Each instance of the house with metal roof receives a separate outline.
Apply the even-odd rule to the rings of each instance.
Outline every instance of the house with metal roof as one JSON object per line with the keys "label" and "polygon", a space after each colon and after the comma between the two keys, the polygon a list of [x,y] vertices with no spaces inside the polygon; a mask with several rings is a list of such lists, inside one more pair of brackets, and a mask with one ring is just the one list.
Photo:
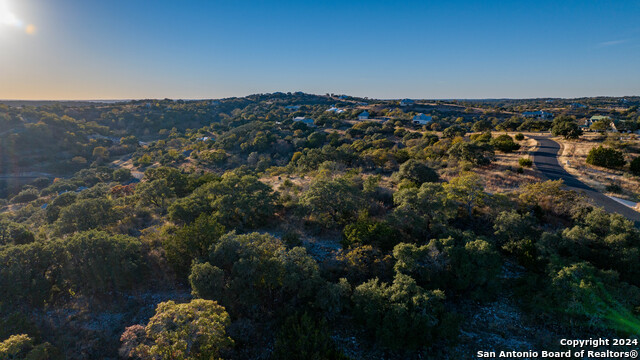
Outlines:
{"label": "house with metal roof", "polygon": [[414,104],[415,102],[413,100],[409,99],[404,99],[400,101],[400,106],[410,106]]}
{"label": "house with metal roof", "polygon": [[307,125],[308,126],[316,126],[314,125],[314,121],[312,118],[300,117],[296,117],[292,120],[295,122],[301,122]]}
{"label": "house with metal roof", "polygon": [[422,113],[419,113],[413,117],[412,122],[415,125],[426,125],[431,122],[432,122],[432,116],[429,116]]}

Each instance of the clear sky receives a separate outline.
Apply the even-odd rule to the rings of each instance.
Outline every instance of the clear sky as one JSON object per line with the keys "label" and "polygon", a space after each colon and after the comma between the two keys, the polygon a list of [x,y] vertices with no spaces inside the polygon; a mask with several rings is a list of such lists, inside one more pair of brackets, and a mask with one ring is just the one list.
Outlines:
{"label": "clear sky", "polygon": [[215,98],[279,91],[302,91],[321,94],[329,92],[381,98],[494,98],[608,96],[640,95],[640,0],[612,0],[426,1],[343,1],[284,1],[108,0],[0,0],[0,99],[56,99]]}

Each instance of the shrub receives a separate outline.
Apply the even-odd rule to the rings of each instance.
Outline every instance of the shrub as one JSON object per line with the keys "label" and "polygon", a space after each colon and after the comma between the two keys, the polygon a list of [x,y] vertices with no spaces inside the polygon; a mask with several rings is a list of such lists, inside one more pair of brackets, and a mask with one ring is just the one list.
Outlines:
{"label": "shrub", "polygon": [[397,274],[392,284],[380,283],[378,279],[374,279],[360,285],[356,288],[353,295],[354,311],[356,319],[379,341],[382,346],[393,348],[418,348],[429,345],[438,337],[451,332],[451,324],[445,320],[447,314],[443,304],[445,297],[443,292],[439,290],[429,291],[422,288],[409,276],[401,274]]}
{"label": "shrub", "polygon": [[625,161],[622,152],[616,150],[611,148],[604,148],[603,146],[599,146],[599,147],[591,149],[587,157],[586,162],[592,165],[615,169],[615,168],[619,168],[625,165]]}
{"label": "shrub", "polygon": [[71,233],[77,231],[83,231],[88,230],[113,223],[119,219],[119,213],[114,209],[111,201],[107,199],[89,199],[78,201],[60,210],[59,216],[55,224],[59,231],[64,234]]}
{"label": "shrub", "polygon": [[269,235],[255,233],[238,235],[233,232],[223,236],[210,248],[209,261],[204,264],[195,264],[192,268],[190,280],[194,294],[213,300],[219,300],[235,316],[258,317],[262,318],[278,315],[289,314],[303,304],[308,304],[314,301],[323,283],[320,277],[319,268],[314,259],[309,256],[304,248],[298,247],[288,250],[281,240]]}
{"label": "shrub", "polygon": [[633,309],[640,298],[640,292],[638,288],[620,280],[616,271],[598,269],[587,262],[580,262],[553,269],[549,273],[550,283],[541,295],[534,295],[532,300],[541,312],[550,309],[558,316],[571,323],[586,328],[596,328],[612,330],[616,330],[624,334],[630,334],[637,333],[637,322]]}
{"label": "shrub", "polygon": [[551,131],[554,136],[564,136],[565,139],[575,139],[579,138],[582,134],[582,130],[574,120],[573,118],[561,116],[553,120]]}
{"label": "shrub", "polygon": [[502,212],[496,217],[494,226],[495,244],[500,247],[509,254],[515,255],[519,262],[525,266],[531,266],[535,265],[537,256],[533,240],[539,236],[534,227],[535,221],[532,215],[527,213],[521,214],[514,210]]}
{"label": "shrub", "polygon": [[349,222],[355,218],[358,210],[363,205],[362,193],[355,183],[346,178],[328,179],[319,178],[313,181],[307,191],[300,196],[300,204],[307,209],[308,213],[311,214],[313,219],[326,228],[334,227],[338,224],[343,224]]}
{"label": "shrub", "polygon": [[629,170],[633,175],[640,176],[640,157],[636,157],[631,161]]}
{"label": "shrub", "polygon": [[292,230],[288,230],[290,231],[285,232],[282,237],[282,240],[287,247],[291,248],[303,245],[302,240],[300,235],[301,234],[296,231]]}
{"label": "shrub", "polygon": [[[66,282],[75,292],[104,293],[116,290],[130,289],[142,282],[146,270],[146,266],[142,254],[142,245],[138,239],[123,235],[113,235],[103,232],[93,230],[77,234],[65,240],[63,247],[66,254],[64,263],[62,267],[62,275]],[[51,247],[56,251],[55,247]]]}
{"label": "shrub", "polygon": [[471,141],[479,142],[488,143],[492,138],[491,132],[487,131],[488,132],[485,132],[477,134],[472,134],[470,137]]}
{"label": "shrub", "polygon": [[193,260],[205,260],[211,246],[217,242],[220,237],[224,234],[224,227],[217,222],[212,216],[203,214],[196,219],[196,221],[179,229],[173,234],[164,239],[162,244],[168,261],[179,276],[187,276]]}
{"label": "shrub", "polygon": [[220,306],[214,301],[197,299],[185,304],[177,304],[172,301],[165,302],[158,304],[155,315],[149,319],[149,323],[144,327],[140,325],[135,325],[126,329],[121,338],[122,344],[120,355],[124,358],[163,359],[220,359],[220,352],[233,345],[233,340],[226,335],[225,329],[230,323],[230,318],[224,307]]}
{"label": "shrub", "polygon": [[189,276],[189,282],[191,286],[193,295],[200,298],[211,299],[219,295],[224,289],[224,271],[219,268],[208,263],[197,263],[192,266],[190,275]]}
{"label": "shrub", "polygon": [[472,131],[477,132],[490,131],[493,127],[492,122],[488,120],[479,120],[474,123],[471,129]]}
{"label": "shrub", "polygon": [[407,179],[417,184],[418,186],[426,182],[437,182],[439,178],[437,173],[432,169],[423,163],[413,159],[410,159],[400,166],[398,176],[400,180]]}
{"label": "shrub", "polygon": [[23,190],[17,195],[11,199],[12,204],[13,203],[25,203],[30,202],[37,199],[39,196],[39,192],[37,189],[33,188],[29,188],[24,190]]}
{"label": "shrub", "polygon": [[488,165],[494,158],[495,154],[493,148],[487,144],[479,142],[468,142],[460,141],[451,146],[447,152],[449,157],[464,161],[467,161],[475,165]]}
{"label": "shrub", "polygon": [[524,140],[525,137],[524,136],[522,133],[519,133],[515,135],[515,140],[520,141]]}
{"label": "shrub", "polygon": [[530,167],[533,165],[533,161],[531,159],[527,158],[520,158],[518,161],[519,165],[522,167]]}
{"label": "shrub", "polygon": [[360,216],[360,218],[354,223],[345,226],[343,233],[342,246],[345,248],[362,245],[372,245],[386,251],[393,249],[393,248],[399,240],[393,229],[384,221],[378,221],[370,219],[365,216]]}
{"label": "shrub", "polygon": [[331,331],[325,320],[317,321],[307,314],[300,316],[292,316],[287,318],[278,335],[275,344],[273,356],[275,358],[285,360],[308,359],[349,359],[337,349],[331,336]]}
{"label": "shrub", "polygon": [[132,174],[130,170],[126,168],[121,168],[113,172],[113,180],[116,181],[121,182],[125,182],[131,179],[132,178]]}
{"label": "shrub", "polygon": [[494,146],[498,150],[507,153],[511,152],[520,148],[520,145],[515,143],[510,135],[503,134],[491,140],[490,144]]}
{"label": "shrub", "polygon": [[141,243],[137,239],[122,235],[111,235],[104,232],[91,231],[78,234],[69,238],[43,242],[35,241],[26,245],[5,246],[0,248],[0,289],[3,289],[3,306],[13,304],[18,305],[30,304],[34,306],[40,306],[57,294],[103,294],[130,289],[138,285],[145,279],[146,265],[142,256]]}
{"label": "shrub", "polygon": [[606,190],[609,192],[616,193],[620,193],[622,192],[622,188],[619,184],[613,183],[610,184],[606,186]]}
{"label": "shrub", "polygon": [[483,240],[457,241],[449,237],[448,239],[432,240],[428,244],[419,247],[413,244],[400,243],[393,249],[393,256],[396,260],[395,270],[400,273],[411,276],[419,285],[429,289],[439,288],[457,295],[463,294],[474,299],[489,299],[494,293],[499,283],[498,277],[502,263],[499,255],[492,245]]}
{"label": "shrub", "polygon": [[12,222],[5,220],[0,220],[0,245],[13,244],[27,244],[33,242],[35,238],[34,234],[30,231],[23,225],[18,223]]}
{"label": "shrub", "polygon": [[52,183],[52,180],[48,178],[44,177],[39,177],[30,184],[38,189],[42,189],[48,186]]}
{"label": "shrub", "polygon": [[231,172],[226,172],[221,180],[208,182],[198,188],[191,194],[174,202],[169,208],[169,217],[174,221],[186,223],[192,222],[203,213],[211,213],[218,222],[227,228],[253,228],[265,225],[273,215],[275,208],[275,195],[271,187],[263,183],[253,176],[240,176]]}
{"label": "shrub", "polygon": [[463,128],[458,125],[454,125],[447,128],[443,131],[443,137],[448,138],[453,138],[461,136],[465,136],[466,132]]}
{"label": "shrub", "polygon": [[54,347],[48,343],[34,345],[34,340],[26,334],[21,334],[17,335],[13,335],[0,343],[0,359],[54,359],[61,358]]}
{"label": "shrub", "polygon": [[347,278],[350,283],[359,284],[376,277],[385,281],[392,280],[393,274],[393,266],[391,256],[382,254],[379,250],[374,248],[370,245],[365,245],[351,248],[338,254],[337,259],[342,265],[342,274]]}

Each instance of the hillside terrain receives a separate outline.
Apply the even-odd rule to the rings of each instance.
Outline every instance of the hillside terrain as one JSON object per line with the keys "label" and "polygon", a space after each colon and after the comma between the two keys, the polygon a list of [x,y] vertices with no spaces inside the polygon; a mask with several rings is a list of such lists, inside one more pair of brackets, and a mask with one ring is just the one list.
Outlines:
{"label": "hillside terrain", "polygon": [[[587,198],[564,187],[562,181],[547,181],[532,164],[539,134],[551,135],[563,145],[560,161],[567,171],[600,192],[632,201],[640,201],[639,97],[563,99],[421,100],[385,100],[295,92],[264,94],[214,100],[142,100],[115,102],[0,102],[0,355],[10,359],[451,359],[472,358],[479,350],[567,350],[557,340],[605,337],[637,338],[640,328],[640,229],[623,216],[603,210]],[[609,120],[590,122],[593,116],[607,116]]]}

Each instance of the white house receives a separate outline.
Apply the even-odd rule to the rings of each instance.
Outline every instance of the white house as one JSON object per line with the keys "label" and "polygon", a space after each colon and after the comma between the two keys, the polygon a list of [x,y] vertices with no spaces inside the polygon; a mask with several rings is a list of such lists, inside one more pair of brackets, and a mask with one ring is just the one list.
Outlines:
{"label": "white house", "polygon": [[424,114],[423,113],[419,113],[413,117],[412,123],[415,125],[426,125],[432,122],[432,117]]}
{"label": "white house", "polygon": [[415,102],[413,100],[409,99],[404,99],[400,101],[400,106],[410,106],[414,104]]}
{"label": "white house", "polygon": [[328,112],[333,112],[337,114],[339,114],[345,111],[345,110],[337,108],[335,105],[333,106],[327,110],[325,111]]}
{"label": "white house", "polygon": [[296,117],[292,120],[295,122],[301,122],[307,125],[308,126],[315,126],[314,124],[314,120],[310,118],[302,117]]}
{"label": "white house", "polygon": [[363,111],[363,112],[359,114],[358,119],[361,120],[367,120],[369,119],[369,115],[370,115],[367,111]]}

